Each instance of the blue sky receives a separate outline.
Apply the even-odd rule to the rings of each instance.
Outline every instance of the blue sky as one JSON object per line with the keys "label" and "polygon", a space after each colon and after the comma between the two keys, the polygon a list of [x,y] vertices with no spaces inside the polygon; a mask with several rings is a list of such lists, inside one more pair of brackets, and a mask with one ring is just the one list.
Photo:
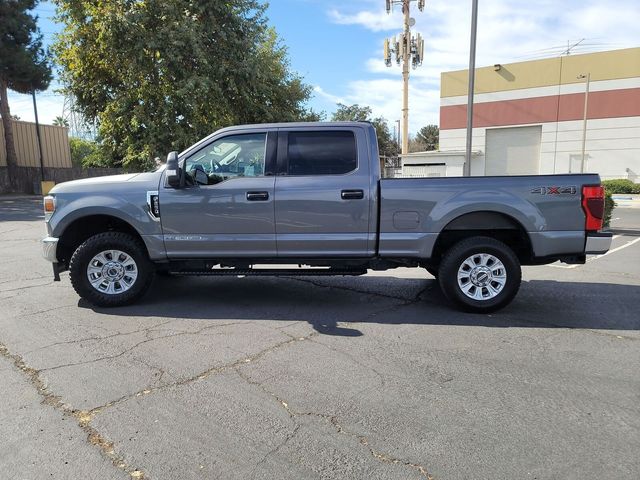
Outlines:
{"label": "blue sky", "polygon": [[[382,43],[385,37],[399,33],[402,23],[400,8],[396,7],[390,16],[385,13],[384,0],[272,0],[267,11],[268,18],[288,48],[292,68],[300,73],[316,89],[309,105],[328,114],[335,110],[337,102],[370,105],[375,114],[384,116],[391,123],[400,117],[401,99],[401,73],[398,67],[385,68],[382,58]],[[576,53],[640,46],[640,9],[636,0],[618,0],[607,2],[592,0],[531,0],[524,2],[513,0],[480,0],[477,55],[477,66],[511,62],[558,55],[565,44],[585,38],[583,44],[575,49]],[[410,131],[414,132],[428,123],[438,123],[440,72],[465,68],[468,61],[470,10],[471,0],[428,0],[425,12],[419,12],[414,6],[412,15],[417,20],[414,30],[423,34],[426,40],[424,65],[411,72],[410,105]],[[37,95],[41,121],[46,123],[62,113],[63,98],[54,93],[55,83],[50,90]],[[61,27],[51,21],[56,7],[50,2],[42,2],[36,10],[40,17],[39,25],[48,43]],[[10,94],[11,111],[25,120],[33,120],[33,114],[30,96]]]}

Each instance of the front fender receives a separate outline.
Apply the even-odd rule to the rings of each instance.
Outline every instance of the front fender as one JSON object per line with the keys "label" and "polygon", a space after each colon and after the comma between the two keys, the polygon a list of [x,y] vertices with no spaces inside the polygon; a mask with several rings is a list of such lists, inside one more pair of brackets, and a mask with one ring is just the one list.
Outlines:
{"label": "front fender", "polygon": [[118,196],[96,195],[82,196],[75,198],[68,198],[64,195],[58,195],[56,199],[57,205],[56,211],[49,222],[52,236],[59,237],[70,224],[79,219],[94,215],[105,215],[117,218],[129,224],[141,235],[161,234],[160,224],[152,219],[149,215],[145,196],[141,196],[143,200],[134,203],[123,197]]}
{"label": "front fender", "polygon": [[68,227],[74,222],[91,216],[102,215],[113,217],[127,223],[138,233],[145,244],[151,260],[158,261],[166,260],[166,251],[162,234],[161,223],[149,215],[146,195],[146,191],[142,192],[135,191],[120,195],[92,194],[73,195],[69,194],[56,194],[56,211],[47,224],[50,236],[60,238]]}

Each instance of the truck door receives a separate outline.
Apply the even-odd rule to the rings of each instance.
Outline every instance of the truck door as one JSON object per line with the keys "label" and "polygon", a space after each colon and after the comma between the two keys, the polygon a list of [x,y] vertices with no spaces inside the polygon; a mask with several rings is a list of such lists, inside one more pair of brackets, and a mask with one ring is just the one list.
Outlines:
{"label": "truck door", "polygon": [[276,253],[274,210],[275,157],[277,132],[251,130],[246,132],[234,132],[215,138],[185,158],[184,165],[188,181],[184,188],[175,189],[165,185],[160,190],[160,209],[165,247],[169,258],[199,257],[204,258],[229,257],[274,257]]}
{"label": "truck door", "polygon": [[280,131],[278,139],[278,160],[275,190],[275,206],[276,236],[278,255],[282,257],[310,257],[371,256],[375,245],[375,231],[370,233],[371,182],[368,151],[364,128],[327,127],[322,129],[311,127]]}

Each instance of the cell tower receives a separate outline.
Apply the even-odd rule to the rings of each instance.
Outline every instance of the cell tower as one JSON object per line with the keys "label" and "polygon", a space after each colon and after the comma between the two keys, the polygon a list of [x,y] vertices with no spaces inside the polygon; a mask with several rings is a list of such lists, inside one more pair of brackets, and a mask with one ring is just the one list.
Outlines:
{"label": "cell tower", "polygon": [[62,117],[67,121],[69,130],[69,136],[79,138],[86,140],[95,140],[97,133],[97,129],[95,123],[91,123],[85,120],[83,116],[78,112],[75,103],[75,97],[70,93],[68,89],[63,89],[64,97]]}
{"label": "cell tower", "polygon": [[384,44],[384,58],[386,66],[391,66],[393,62],[391,58],[395,56],[395,61],[398,65],[402,64],[403,80],[402,139],[402,154],[408,153],[408,116],[409,108],[408,104],[409,78],[409,63],[414,68],[422,64],[424,55],[424,40],[421,34],[417,33],[415,36],[411,34],[411,27],[415,25],[415,19],[410,16],[410,4],[414,1],[416,1],[419,11],[423,11],[425,7],[425,0],[386,0],[386,12],[389,14],[395,4],[401,5],[402,10],[404,17],[404,31],[397,36],[385,39]]}

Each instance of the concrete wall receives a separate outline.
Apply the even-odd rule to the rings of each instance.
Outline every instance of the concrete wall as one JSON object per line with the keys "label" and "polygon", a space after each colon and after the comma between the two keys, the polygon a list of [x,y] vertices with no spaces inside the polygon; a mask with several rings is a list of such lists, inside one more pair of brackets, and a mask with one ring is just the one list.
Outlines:
{"label": "concrete wall", "polygon": [[[599,173],[603,179],[622,178],[630,178],[634,180],[640,173],[640,116],[611,119],[588,120],[585,171]],[[581,155],[583,121],[557,122],[527,125],[542,125],[539,174],[579,172]],[[482,152],[472,160],[471,171],[472,175],[485,175],[484,153],[486,149],[485,141],[487,128],[473,128],[473,149]],[[440,130],[440,151],[457,151],[464,150],[466,141],[466,130],[462,129]]]}

